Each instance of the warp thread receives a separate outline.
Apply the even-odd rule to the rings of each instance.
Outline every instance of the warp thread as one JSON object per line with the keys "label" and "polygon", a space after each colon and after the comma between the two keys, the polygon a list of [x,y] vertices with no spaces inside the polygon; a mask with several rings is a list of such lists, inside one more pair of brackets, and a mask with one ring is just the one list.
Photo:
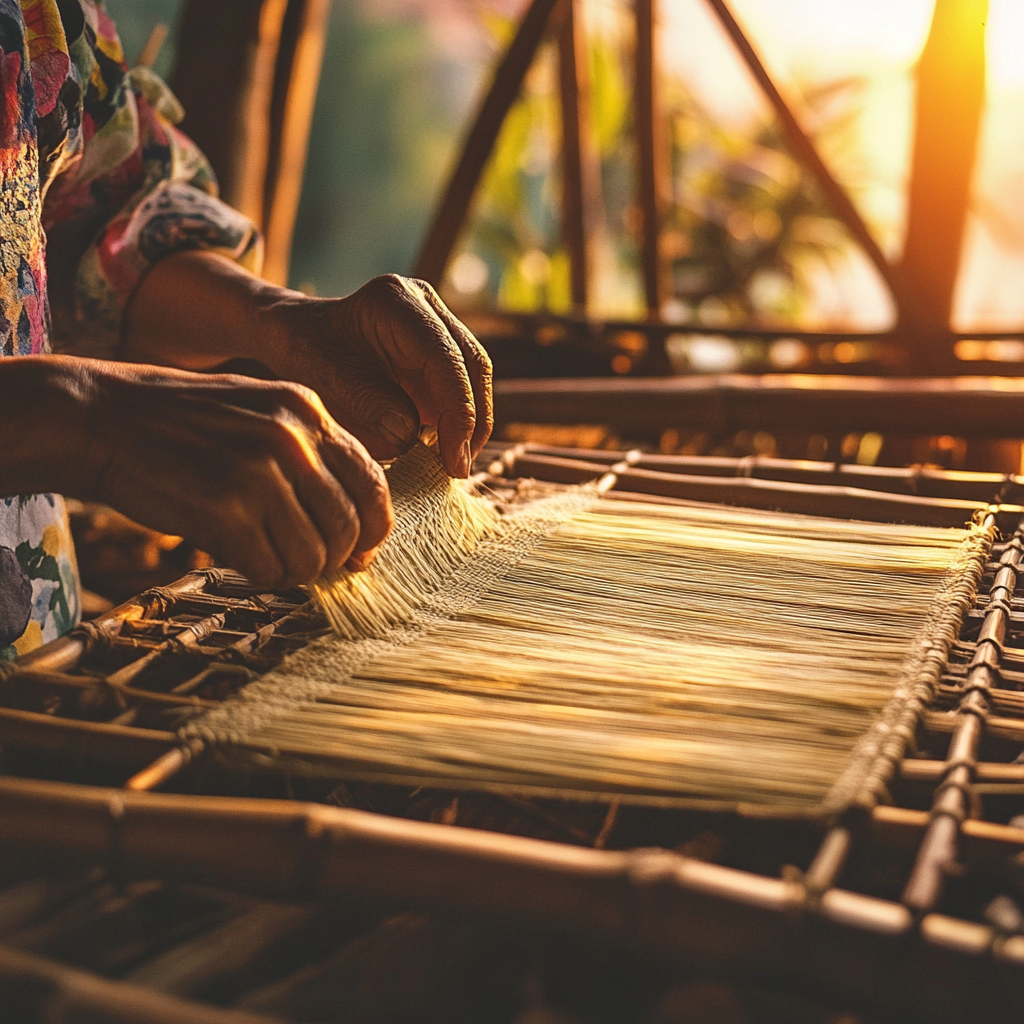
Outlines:
{"label": "warp thread", "polygon": [[711,506],[616,502],[581,487],[504,514],[445,479],[434,456],[421,450],[391,470],[398,523],[373,572],[320,584],[317,594],[344,635],[317,641],[183,730],[217,745],[226,755],[283,769],[382,781],[668,804],[743,808],[751,813],[820,816],[877,800],[939,678],[981,575],[995,529],[975,524],[966,530],[881,525]]}

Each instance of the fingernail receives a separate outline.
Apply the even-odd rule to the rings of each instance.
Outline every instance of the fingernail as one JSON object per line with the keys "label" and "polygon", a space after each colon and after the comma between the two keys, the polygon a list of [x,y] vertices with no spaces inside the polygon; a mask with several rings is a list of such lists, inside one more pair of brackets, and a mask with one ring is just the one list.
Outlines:
{"label": "fingernail", "polygon": [[380,430],[385,439],[394,445],[399,447],[408,445],[416,436],[416,425],[403,415],[393,412],[388,412],[383,415],[380,422]]}
{"label": "fingernail", "polygon": [[469,476],[472,465],[472,455],[470,443],[468,441],[463,444],[461,450],[457,470],[457,476],[461,478],[465,478]]}
{"label": "fingernail", "polygon": [[377,554],[378,548],[373,548],[368,551],[355,553],[349,557],[345,564],[345,568],[352,572],[362,572],[369,568]]}

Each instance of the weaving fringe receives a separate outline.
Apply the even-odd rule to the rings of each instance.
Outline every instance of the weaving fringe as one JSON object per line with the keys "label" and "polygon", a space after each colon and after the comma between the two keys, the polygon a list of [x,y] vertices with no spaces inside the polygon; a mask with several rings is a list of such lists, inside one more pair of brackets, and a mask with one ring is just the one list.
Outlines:
{"label": "weaving fringe", "polygon": [[[184,739],[199,738],[222,749],[237,748],[284,713],[332,695],[366,664],[409,644],[474,606],[478,599],[574,513],[592,506],[598,497],[595,488],[582,487],[514,509],[502,517],[486,499],[470,494],[444,473],[436,453],[419,444],[388,471],[396,524],[371,567],[363,573],[340,572],[317,581],[312,588],[319,606],[345,642],[334,636],[321,638],[289,657],[280,667],[248,685],[223,704],[179,730]],[[281,756],[274,750],[271,762]]]}
{"label": "weaving fringe", "polygon": [[428,595],[439,589],[453,572],[474,554],[481,540],[497,531],[499,516],[488,502],[465,491],[445,474],[437,456],[427,447],[418,443],[406,456],[395,463],[388,476],[395,517],[395,526],[369,569],[358,574],[344,570],[323,577],[311,586],[315,598],[336,632],[350,640],[383,636],[390,627],[410,620]]}

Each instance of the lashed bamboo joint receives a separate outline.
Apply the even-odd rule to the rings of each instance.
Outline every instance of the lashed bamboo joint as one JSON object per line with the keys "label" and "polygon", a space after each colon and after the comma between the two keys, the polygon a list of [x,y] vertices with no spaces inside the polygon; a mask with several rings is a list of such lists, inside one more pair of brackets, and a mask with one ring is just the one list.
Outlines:
{"label": "lashed bamboo joint", "polygon": [[232,756],[285,769],[386,781],[671,805],[739,808],[749,813],[818,816],[877,801],[946,665],[947,655],[978,586],[995,532],[991,517],[960,530],[864,523],[703,505],[612,501],[585,484],[504,513],[442,476],[435,456],[421,448],[391,469],[398,524],[370,573],[321,582],[316,593],[341,635],[316,642],[184,730]]}

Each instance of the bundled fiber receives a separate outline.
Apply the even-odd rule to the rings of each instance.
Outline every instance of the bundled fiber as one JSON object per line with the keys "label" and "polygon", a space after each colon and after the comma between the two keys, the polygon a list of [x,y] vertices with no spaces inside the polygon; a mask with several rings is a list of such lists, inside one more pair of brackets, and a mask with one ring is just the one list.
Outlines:
{"label": "bundled fiber", "polygon": [[398,525],[372,574],[320,584],[317,596],[344,635],[316,642],[187,730],[219,745],[224,753],[285,768],[391,782],[668,804],[735,807],[766,814],[821,815],[877,799],[936,683],[981,575],[993,528],[975,525],[962,530],[880,525],[707,506],[618,501],[582,487],[502,515],[440,476],[434,458],[421,449],[393,478]]}
{"label": "bundled fiber", "polygon": [[417,445],[391,468],[388,479],[395,513],[395,524],[382,553],[366,572],[354,573],[344,570],[325,576],[312,585],[313,592],[336,632],[350,639],[381,635],[390,627],[411,619],[426,597],[438,589],[449,574],[473,554],[482,538],[496,531],[499,516],[488,503],[470,495],[445,474],[437,456],[425,445]]}

